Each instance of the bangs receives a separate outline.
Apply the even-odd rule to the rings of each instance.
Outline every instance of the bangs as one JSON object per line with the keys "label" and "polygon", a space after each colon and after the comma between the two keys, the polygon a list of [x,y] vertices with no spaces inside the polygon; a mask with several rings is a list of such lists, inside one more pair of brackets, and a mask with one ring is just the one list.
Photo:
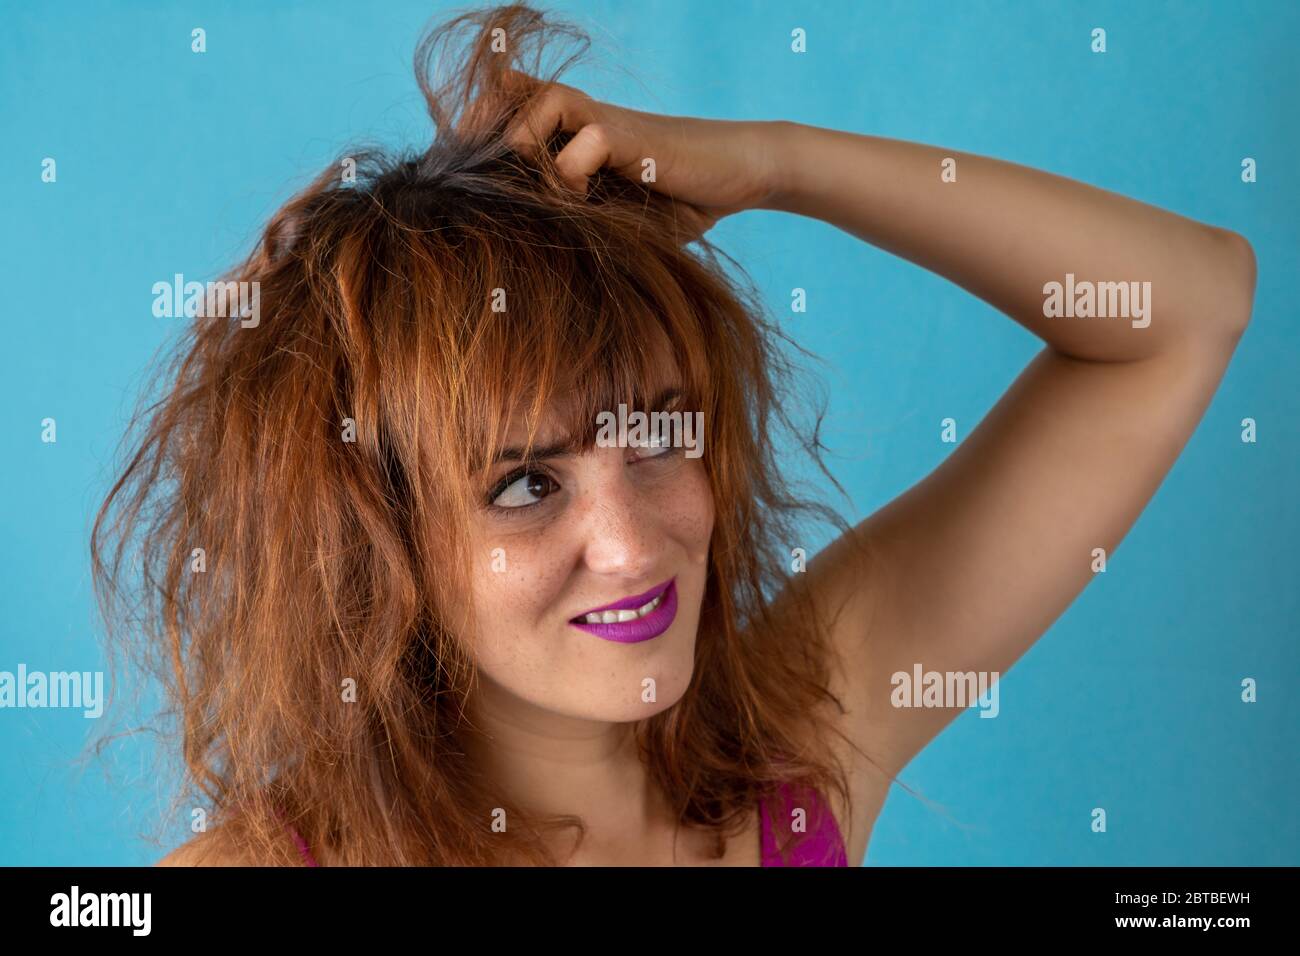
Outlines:
{"label": "bangs", "polygon": [[[468,449],[469,476],[481,480],[505,446],[512,427],[525,429],[524,450],[527,459],[544,426],[547,447],[562,443],[564,451],[583,453],[596,445],[600,413],[666,411],[708,411],[714,378],[708,359],[706,325],[668,261],[646,262],[650,250],[642,248],[624,253],[638,257],[636,277],[607,268],[619,258],[576,249],[548,250],[546,268],[534,270],[513,302],[506,290],[506,311],[484,311],[479,332],[465,354],[461,447]],[[671,391],[666,407],[654,407]]]}

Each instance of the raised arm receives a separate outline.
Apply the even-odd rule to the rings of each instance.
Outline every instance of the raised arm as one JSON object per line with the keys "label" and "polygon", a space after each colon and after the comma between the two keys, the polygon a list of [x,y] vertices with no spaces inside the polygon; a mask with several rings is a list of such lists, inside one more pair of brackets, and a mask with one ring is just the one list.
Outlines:
{"label": "raised arm", "polygon": [[1155,492],[1200,420],[1250,317],[1255,280],[1254,252],[1243,237],[1082,183],[997,160],[915,144],[781,122],[772,136],[778,179],[764,207],[815,217],[948,278],[1026,327],[1047,345],[976,428],[932,474],[854,529],[869,544],[870,561],[853,559],[847,540],[835,541],[808,565],[808,582],[827,611],[840,611],[833,635],[844,664],[837,689],[851,709],[845,732],[896,773],[961,710],[892,707],[890,676],[900,671],[1006,672],[1093,578],[1094,549],[1114,550]]}
{"label": "raised arm", "polygon": [[805,582],[829,618],[839,659],[832,690],[848,708],[840,727],[875,765],[847,749],[856,810],[847,820],[849,853],[858,859],[889,783],[878,768],[895,774],[960,711],[891,706],[896,672],[1005,673],[1091,581],[1095,548],[1111,554],[1152,496],[1204,413],[1250,316],[1255,280],[1254,254],[1243,237],[1080,183],[1013,164],[939,148],[782,122],[723,121],[645,113],[604,103],[560,83],[540,93],[511,129],[509,142],[528,154],[556,128],[575,133],[555,162],[577,190],[602,166],[639,179],[647,157],[656,160],[653,188],[672,197],[699,231],[741,209],[764,208],[815,217],[948,278],[1023,325],[1046,345],[972,434],[928,477],[852,530],[866,550],[841,537],[810,561]]}

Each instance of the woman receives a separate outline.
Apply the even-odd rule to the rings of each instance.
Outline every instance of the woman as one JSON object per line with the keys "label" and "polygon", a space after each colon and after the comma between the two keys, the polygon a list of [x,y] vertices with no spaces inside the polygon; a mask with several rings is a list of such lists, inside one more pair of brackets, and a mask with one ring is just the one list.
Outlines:
{"label": "woman", "polygon": [[[428,151],[404,160],[371,153],[344,158],[274,216],[254,254],[231,275],[260,289],[258,321],[198,318],[94,531],[95,564],[111,620],[136,611],[180,722],[185,763],[213,825],[163,863],[839,865],[860,861],[893,777],[972,700],[899,707],[896,674],[1003,674],[1071,603],[1139,515],[1203,415],[1251,314],[1256,264],[1243,237],[1069,180],[981,156],[784,122],[732,122],[651,115],[593,99],[535,67],[553,39],[586,42],[579,32],[519,5],[459,17],[420,44],[416,67],[438,134]],[[751,208],[815,217],[954,281],[1040,337],[1046,346],[992,411],[932,475],[803,564],[795,518],[833,512],[792,496],[773,457],[776,428],[793,428],[798,404],[778,331],[724,271],[703,233],[720,218]],[[627,434],[605,426],[638,411],[682,413]],[[138,557],[147,586],[136,594],[124,570]],[[439,84],[425,78],[431,60],[450,70]]]}

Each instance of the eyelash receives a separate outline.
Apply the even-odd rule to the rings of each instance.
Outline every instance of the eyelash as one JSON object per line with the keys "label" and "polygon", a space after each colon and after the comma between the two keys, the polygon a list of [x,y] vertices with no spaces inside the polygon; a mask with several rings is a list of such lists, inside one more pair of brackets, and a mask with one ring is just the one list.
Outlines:
{"label": "eyelash", "polygon": [[511,507],[498,506],[493,503],[506,489],[522,478],[534,475],[544,475],[558,486],[558,480],[539,464],[521,465],[509,473],[498,482],[487,495],[486,505],[489,511],[502,517],[511,518],[519,517],[521,513],[527,512],[545,503],[545,499],[526,505]]}
{"label": "eyelash", "polygon": [[[486,507],[492,513],[505,518],[515,518],[545,504],[546,498],[531,504],[512,507],[502,507],[493,503],[507,488],[522,478],[534,475],[544,475],[558,486],[558,480],[540,464],[534,463],[522,465],[510,472],[494,485],[486,497]],[[672,459],[681,449],[669,447],[667,451],[639,460],[652,462]]]}

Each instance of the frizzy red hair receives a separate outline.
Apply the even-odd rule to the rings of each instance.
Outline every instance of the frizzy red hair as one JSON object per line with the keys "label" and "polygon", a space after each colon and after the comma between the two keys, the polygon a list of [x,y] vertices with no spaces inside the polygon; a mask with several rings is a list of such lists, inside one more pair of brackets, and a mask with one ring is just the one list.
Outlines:
{"label": "frizzy red hair", "polygon": [[[506,80],[509,69],[554,81],[590,44],[582,31],[515,4],[461,15],[426,35],[416,52],[416,72],[437,132],[432,146],[418,156],[355,151],[355,182],[343,156],[273,216],[253,251],[226,279],[260,283],[260,323],[249,328],[237,318],[195,318],[160,374],[161,396],[138,413],[121,474],[98,513],[91,539],[95,581],[111,637],[161,680],[181,744],[188,797],[259,860],[286,860],[284,821],[292,822],[323,861],[346,865],[476,865],[518,861],[553,863],[543,832],[582,824],[578,817],[537,818],[511,803],[465,758],[466,702],[473,692],[467,521],[483,501],[485,468],[515,410],[527,409],[531,435],[542,412],[567,395],[564,426],[582,449],[594,444],[596,412],[646,401],[658,374],[650,346],[666,343],[678,366],[684,408],[704,411],[705,455],[716,515],[692,683],[679,703],[635,728],[646,766],[686,825],[714,829],[720,850],[782,781],[848,796],[846,777],[830,751],[827,623],[814,614],[801,574],[787,574],[800,513],[844,524],[830,508],[791,496],[773,456],[778,425],[795,435],[791,366],[754,295],[731,280],[708,241],[685,245],[672,200],[606,169],[593,178],[586,198],[565,189],[552,163],[562,135],[529,162],[502,144],[502,133],[530,96]],[[579,48],[547,75],[536,67],[558,40]],[[777,618],[771,602],[782,591],[796,613]],[[508,832],[492,832],[495,807],[507,809]],[[495,29],[503,29],[509,52],[493,51]],[[195,574],[192,553],[204,548],[206,569]],[[801,444],[821,464],[815,433]],[[341,690],[355,680],[355,702]],[[445,78],[429,79],[434,60]]]}

